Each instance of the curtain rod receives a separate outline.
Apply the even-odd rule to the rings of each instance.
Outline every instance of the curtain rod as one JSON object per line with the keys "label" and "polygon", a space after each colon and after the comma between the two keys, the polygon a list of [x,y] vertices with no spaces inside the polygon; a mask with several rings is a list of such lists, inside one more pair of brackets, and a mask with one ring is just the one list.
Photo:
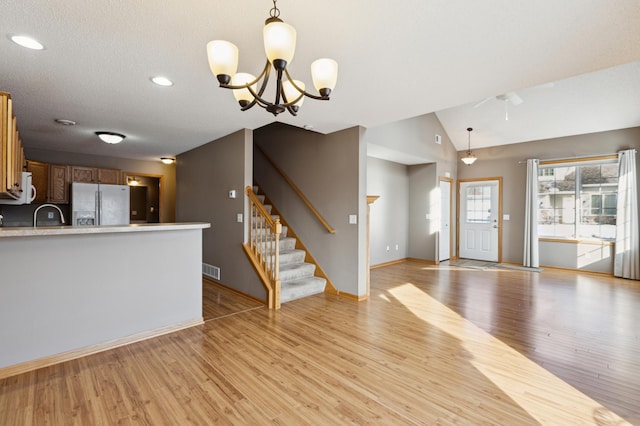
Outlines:
{"label": "curtain rod", "polygon": [[[569,157],[549,159],[539,159],[540,163],[544,162],[563,161],[563,160],[567,161],[582,160],[607,158],[608,157],[617,157],[619,153],[612,153],[608,154],[604,154],[595,156],[594,155],[578,157]],[[520,160],[517,164],[526,164],[528,160]],[[637,149],[632,149],[633,152],[637,154]]]}

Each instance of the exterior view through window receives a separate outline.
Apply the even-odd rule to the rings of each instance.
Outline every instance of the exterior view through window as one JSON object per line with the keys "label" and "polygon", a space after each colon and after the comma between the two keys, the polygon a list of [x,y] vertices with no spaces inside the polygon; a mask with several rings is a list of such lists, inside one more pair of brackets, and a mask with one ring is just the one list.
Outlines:
{"label": "exterior view through window", "polygon": [[575,239],[594,239],[608,241],[615,241],[618,180],[618,165],[616,161],[603,163],[575,165],[568,164],[543,166],[539,167],[538,216],[538,231],[540,237]]}
{"label": "exterior view through window", "polygon": [[467,223],[491,223],[491,185],[485,185],[483,186],[474,186],[467,188],[466,203],[467,214],[466,217]]}

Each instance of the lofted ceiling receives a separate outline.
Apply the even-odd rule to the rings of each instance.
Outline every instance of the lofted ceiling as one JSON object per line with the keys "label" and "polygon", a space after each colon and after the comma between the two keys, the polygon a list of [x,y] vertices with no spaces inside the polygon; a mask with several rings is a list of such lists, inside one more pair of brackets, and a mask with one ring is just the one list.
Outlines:
{"label": "lofted ceiling", "polygon": [[[312,87],[309,66],[316,57],[331,57],[339,62],[339,81],[329,102],[307,100],[296,118],[282,113],[276,118],[258,107],[242,113],[229,90],[220,89],[208,68],[205,46],[210,39],[227,39],[240,47],[240,71],[256,73],[263,67],[262,26],[273,3],[269,0],[131,0],[3,0],[0,17],[0,90],[11,93],[25,147],[150,160],[176,155],[242,128],[256,129],[275,120],[325,133],[360,125],[369,128],[435,111],[458,150],[467,149],[467,127],[473,127],[472,148],[629,127],[640,126],[640,6],[637,0],[542,0],[538,1],[474,0],[340,1],[280,0],[281,19],[298,29],[297,52],[289,68],[292,75]],[[9,41],[9,35],[28,34],[46,45],[43,51],[26,50]],[[128,138],[120,145],[104,145],[93,133],[102,130],[124,133]],[[505,103],[494,96],[514,91],[525,101],[519,105],[506,105],[510,120],[505,121]],[[174,80],[173,87],[158,87],[149,80],[159,74]],[[53,122],[57,117],[77,121],[77,126],[62,126]]]}

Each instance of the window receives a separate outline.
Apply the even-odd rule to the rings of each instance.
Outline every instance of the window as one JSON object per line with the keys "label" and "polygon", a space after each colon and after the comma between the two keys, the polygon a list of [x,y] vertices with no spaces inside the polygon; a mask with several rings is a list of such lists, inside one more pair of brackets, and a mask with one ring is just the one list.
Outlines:
{"label": "window", "polygon": [[478,186],[471,186],[467,188],[466,201],[467,199],[466,208],[466,223],[485,224],[491,223],[491,185],[480,185]]}
{"label": "window", "polygon": [[541,165],[539,171],[539,199],[538,229],[540,237],[610,240],[615,239],[618,178],[618,164],[614,161],[596,163],[592,162],[580,164],[568,165],[564,162],[561,166],[555,165]]}

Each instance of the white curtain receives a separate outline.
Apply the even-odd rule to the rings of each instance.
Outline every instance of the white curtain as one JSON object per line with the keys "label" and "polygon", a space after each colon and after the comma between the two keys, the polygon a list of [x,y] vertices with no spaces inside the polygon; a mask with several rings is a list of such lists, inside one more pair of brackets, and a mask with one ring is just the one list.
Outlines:
{"label": "white curtain", "polygon": [[539,267],[538,229],[538,159],[529,159],[527,162],[527,174],[526,187],[525,210],[524,245],[523,266],[530,267]]}
{"label": "white curtain", "polygon": [[614,266],[614,275],[620,277],[631,279],[640,279],[640,239],[638,219],[638,202],[636,172],[635,150],[626,150],[618,153],[619,167],[619,173],[617,203],[616,234]]}

